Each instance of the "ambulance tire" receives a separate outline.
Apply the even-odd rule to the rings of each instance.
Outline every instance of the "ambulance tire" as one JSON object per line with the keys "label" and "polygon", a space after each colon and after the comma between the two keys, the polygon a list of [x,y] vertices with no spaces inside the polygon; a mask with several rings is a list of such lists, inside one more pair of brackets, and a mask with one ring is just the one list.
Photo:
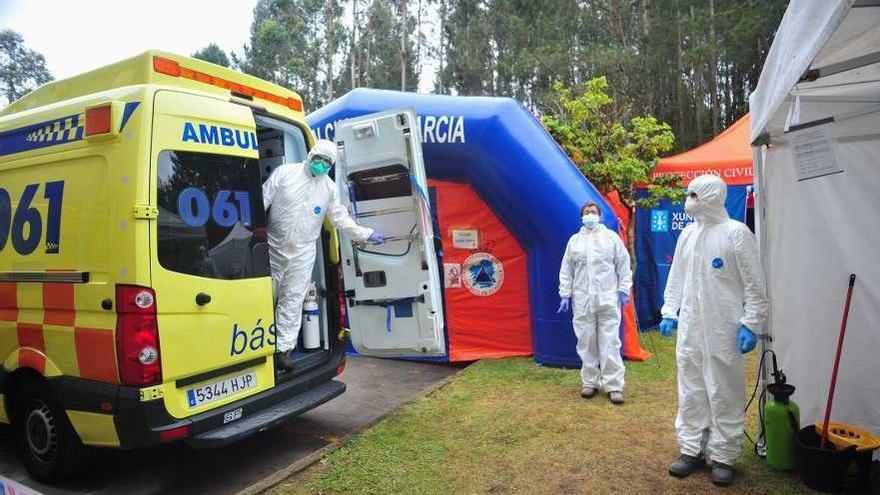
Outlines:
{"label": "ambulance tire", "polygon": [[69,477],[75,472],[84,456],[85,448],[71,424],[62,406],[53,396],[48,385],[44,380],[26,375],[18,384],[15,401],[14,430],[20,457],[31,476],[40,481],[49,482],[60,481]]}

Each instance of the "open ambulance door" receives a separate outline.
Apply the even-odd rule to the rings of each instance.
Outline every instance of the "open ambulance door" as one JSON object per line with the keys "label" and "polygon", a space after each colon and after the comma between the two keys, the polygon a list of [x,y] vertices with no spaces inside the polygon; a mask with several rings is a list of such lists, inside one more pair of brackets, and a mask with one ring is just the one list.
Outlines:
{"label": "open ambulance door", "polygon": [[373,228],[387,238],[384,244],[357,243],[340,232],[340,243],[352,344],[359,353],[375,356],[436,356],[446,354],[441,290],[427,190],[427,182],[415,112],[410,109],[397,109],[347,120],[337,125],[335,133],[339,154],[336,166],[336,178],[340,200],[359,224]]}

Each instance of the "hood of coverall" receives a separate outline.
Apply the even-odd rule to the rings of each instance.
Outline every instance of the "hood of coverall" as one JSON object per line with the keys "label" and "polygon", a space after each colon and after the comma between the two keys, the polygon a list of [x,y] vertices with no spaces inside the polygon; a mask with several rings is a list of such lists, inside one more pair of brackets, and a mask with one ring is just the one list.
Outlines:
{"label": "hood of coverall", "polygon": [[729,216],[724,205],[727,193],[726,185],[720,177],[710,174],[704,174],[691,181],[688,188],[688,192],[694,192],[697,196],[696,200],[688,197],[685,203],[685,211],[701,223],[721,223],[728,220]]}
{"label": "hood of coverall", "polygon": [[334,142],[324,139],[319,139],[310,150],[304,162],[308,164],[315,155],[319,155],[328,158],[331,166],[336,163],[337,155],[337,148]]}

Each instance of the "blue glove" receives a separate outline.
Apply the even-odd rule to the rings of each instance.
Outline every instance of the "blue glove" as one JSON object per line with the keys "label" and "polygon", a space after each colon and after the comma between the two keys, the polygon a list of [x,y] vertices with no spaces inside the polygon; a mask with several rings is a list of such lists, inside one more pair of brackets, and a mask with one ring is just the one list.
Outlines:
{"label": "blue glove", "polygon": [[757,335],[744,325],[742,325],[739,330],[738,337],[738,349],[741,354],[745,354],[751,351],[755,348],[757,341]]}
{"label": "blue glove", "polygon": [[369,241],[375,244],[382,244],[386,241],[383,235],[376,232],[374,232],[369,236],[368,241]]}
{"label": "blue glove", "polygon": [[677,320],[669,318],[664,318],[661,322],[659,326],[660,333],[664,337],[668,337],[672,336],[673,330],[677,329]]}
{"label": "blue glove", "polygon": [[630,297],[628,293],[621,291],[618,292],[619,299],[619,303],[621,307],[625,307],[629,302],[630,301]]}
{"label": "blue glove", "polygon": [[558,310],[557,309],[557,314],[561,313],[565,313],[569,312],[570,308],[570,298],[561,298]]}

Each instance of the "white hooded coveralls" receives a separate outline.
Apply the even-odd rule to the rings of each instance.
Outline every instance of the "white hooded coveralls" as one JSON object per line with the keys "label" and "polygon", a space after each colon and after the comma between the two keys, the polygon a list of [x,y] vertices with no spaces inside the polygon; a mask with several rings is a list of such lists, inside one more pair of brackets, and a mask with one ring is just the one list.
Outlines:
{"label": "white hooded coveralls", "polygon": [[685,209],[696,220],[684,229],[678,240],[664,295],[663,318],[678,319],[677,361],[679,410],[675,422],[678,441],[683,454],[696,456],[704,452],[714,461],[732,465],[739,455],[743,438],[745,397],[744,360],[738,349],[737,338],[739,327],[743,325],[760,334],[765,322],[767,307],[763,271],[759,260],[755,237],[744,223],[730,219],[725,209],[726,184],[714,174],[696,177],[689,185],[689,190],[697,194],[697,200],[688,198]]}
{"label": "white hooded coveralls", "polygon": [[335,161],[336,149],[332,142],[323,140],[315,144],[304,162],[285,164],[277,167],[263,185],[264,208],[269,210],[268,223],[268,235],[270,263],[276,307],[277,352],[293,350],[296,346],[301,325],[302,305],[311,280],[315,261],[317,244],[325,215],[335,227],[357,241],[364,241],[373,233],[373,229],[359,226],[340,203],[335,182],[327,175],[313,176],[307,165],[316,153]]}
{"label": "white hooded coveralls", "polygon": [[600,223],[591,230],[584,226],[569,239],[562,261],[559,277],[559,297],[572,299],[573,325],[577,340],[577,351],[582,363],[581,374],[583,386],[601,389],[606,392],[623,391],[625,370],[620,351],[621,343],[619,333],[621,311],[618,292],[630,294],[632,279],[629,254],[620,237]]}

